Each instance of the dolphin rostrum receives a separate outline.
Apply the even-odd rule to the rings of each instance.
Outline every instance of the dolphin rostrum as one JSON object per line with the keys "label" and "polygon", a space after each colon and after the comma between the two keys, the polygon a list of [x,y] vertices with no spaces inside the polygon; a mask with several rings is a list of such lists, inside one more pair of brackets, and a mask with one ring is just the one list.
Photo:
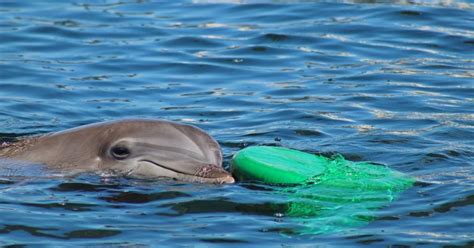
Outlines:
{"label": "dolphin rostrum", "polygon": [[42,164],[51,169],[76,173],[85,172],[103,172],[109,174],[129,177],[150,179],[162,177],[193,182],[226,183],[234,183],[234,178],[222,168],[222,154],[219,144],[210,136],[202,130],[194,126],[161,120],[123,120],[88,125],[42,136],[28,138],[11,144],[5,143],[0,145],[0,157],[22,161],[28,161]]}

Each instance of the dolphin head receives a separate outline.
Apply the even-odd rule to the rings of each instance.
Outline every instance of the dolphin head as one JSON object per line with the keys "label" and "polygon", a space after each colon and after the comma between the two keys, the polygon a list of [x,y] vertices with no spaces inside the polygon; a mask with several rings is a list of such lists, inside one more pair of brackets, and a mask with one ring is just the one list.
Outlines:
{"label": "dolphin head", "polygon": [[168,121],[156,120],[124,120],[120,121],[107,122],[88,125],[36,138],[33,145],[10,157],[15,159],[26,160],[43,163],[50,168],[74,173],[81,172],[101,171],[109,174],[137,178],[151,179],[163,177],[184,181],[218,183],[234,183],[234,178],[222,168],[222,154],[219,144],[210,136],[202,130],[196,127]]}
{"label": "dolphin head", "polygon": [[234,178],[222,168],[222,154],[219,144],[209,135],[197,127],[164,121],[143,121],[129,121],[117,123],[105,131],[108,142],[104,142],[98,155],[101,169],[129,177],[150,179],[161,177],[171,178],[184,181],[218,183],[234,183]]}

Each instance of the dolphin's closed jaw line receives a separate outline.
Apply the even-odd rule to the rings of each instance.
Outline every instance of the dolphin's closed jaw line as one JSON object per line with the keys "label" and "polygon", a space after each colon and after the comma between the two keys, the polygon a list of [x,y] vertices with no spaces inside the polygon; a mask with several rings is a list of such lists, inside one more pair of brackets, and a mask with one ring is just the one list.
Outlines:
{"label": "dolphin's closed jaw line", "polygon": [[161,164],[159,164],[150,160],[140,160],[143,162],[151,164],[157,167],[162,170],[166,170],[177,175],[180,175],[184,180],[189,181],[207,182],[212,183],[234,183],[235,179],[231,175],[231,174],[220,167],[210,164],[201,168],[197,173],[193,174],[188,174],[166,166]]}

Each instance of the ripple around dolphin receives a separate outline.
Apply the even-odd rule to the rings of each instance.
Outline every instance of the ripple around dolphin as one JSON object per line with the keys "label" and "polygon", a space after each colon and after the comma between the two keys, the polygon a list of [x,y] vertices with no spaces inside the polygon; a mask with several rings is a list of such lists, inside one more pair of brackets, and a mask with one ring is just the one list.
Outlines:
{"label": "ripple around dolphin", "polygon": [[89,183],[69,182],[65,182],[67,183],[62,183],[58,185],[51,188],[51,190],[55,191],[64,192],[97,192],[106,191],[112,189],[119,189],[122,187],[119,185],[115,185],[93,184]]}
{"label": "ripple around dolphin", "polygon": [[169,191],[165,192],[153,193],[148,194],[135,192],[122,192],[117,195],[109,197],[100,198],[109,202],[132,203],[147,203],[155,201],[158,201],[166,199],[173,199],[181,197],[190,197],[191,195],[182,192],[176,191]]}

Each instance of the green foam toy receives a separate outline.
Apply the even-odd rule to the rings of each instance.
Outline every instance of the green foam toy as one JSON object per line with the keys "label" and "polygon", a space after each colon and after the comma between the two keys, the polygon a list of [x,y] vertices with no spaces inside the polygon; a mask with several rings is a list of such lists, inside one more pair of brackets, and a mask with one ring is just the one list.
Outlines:
{"label": "green foam toy", "polygon": [[376,210],[387,205],[396,198],[405,190],[411,187],[415,181],[412,177],[384,166],[366,162],[355,162],[344,159],[340,154],[330,158],[281,147],[259,146],[246,148],[236,153],[232,160],[232,172],[238,181],[256,182],[277,186],[273,193],[281,194],[286,207],[281,209],[282,203],[274,204],[280,208],[275,211],[299,221],[304,224],[299,233],[312,234],[324,233],[344,230],[351,227],[360,227],[375,219]]}

